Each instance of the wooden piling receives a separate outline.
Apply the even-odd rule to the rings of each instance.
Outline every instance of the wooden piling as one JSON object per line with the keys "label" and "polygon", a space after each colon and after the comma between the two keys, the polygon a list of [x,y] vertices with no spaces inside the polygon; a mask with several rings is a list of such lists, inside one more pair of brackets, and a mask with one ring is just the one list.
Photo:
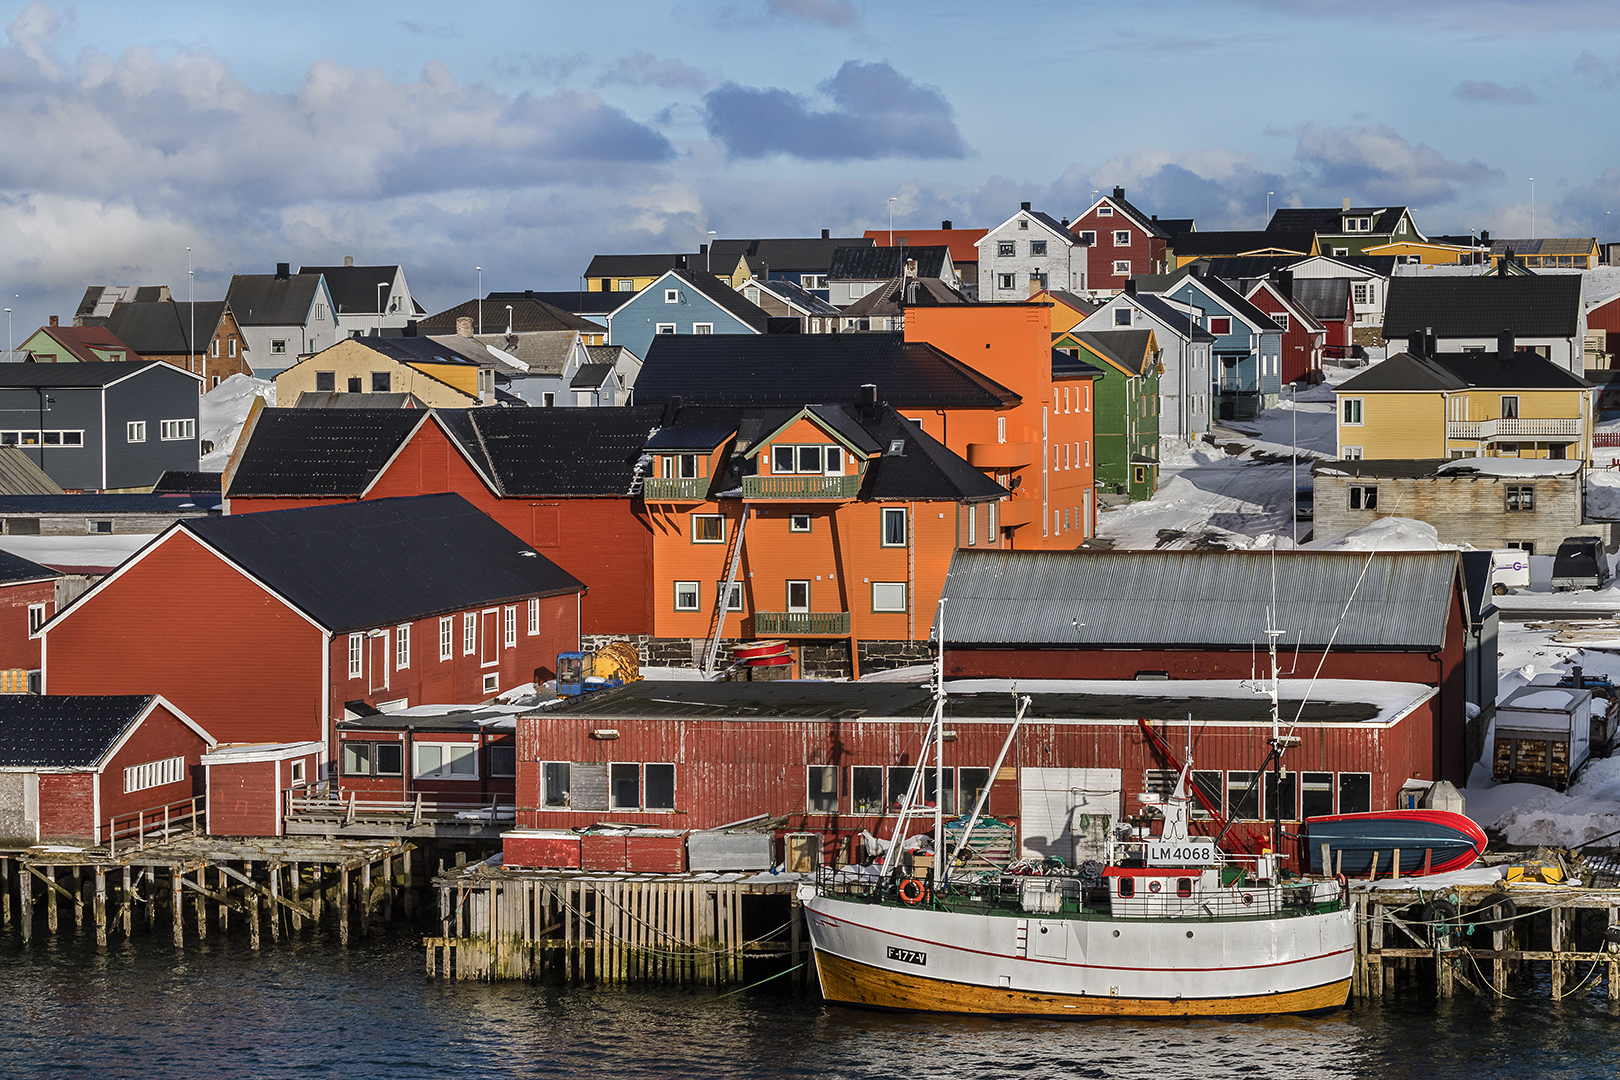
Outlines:
{"label": "wooden piling", "polygon": [[[246,907],[245,915],[248,925],[250,949],[256,952],[261,948],[261,930],[259,909],[260,905],[260,894],[255,888],[244,888]],[[245,875],[251,877],[251,863],[244,863],[244,869]]]}
{"label": "wooden piling", "polygon": [[49,887],[46,891],[47,925],[48,931],[53,937],[58,933],[59,925],[57,872],[55,865],[47,865],[45,873]]}
{"label": "wooden piling", "polygon": [[221,895],[226,897],[227,901],[217,905],[217,923],[219,931],[223,934],[229,931],[229,920],[230,904],[228,900],[230,889],[229,878],[221,866],[216,872],[216,877],[218,889]]}
{"label": "wooden piling", "polygon": [[272,943],[279,944],[281,940],[283,914],[282,907],[279,902],[280,892],[281,864],[272,862],[268,865],[269,883],[268,912]]}
{"label": "wooden piling", "polygon": [[9,930],[12,922],[11,876],[11,861],[9,857],[0,856],[0,926]]}
{"label": "wooden piling", "polygon": [[22,938],[25,947],[31,942],[34,917],[32,897],[32,875],[22,870],[18,876],[19,898],[19,916]]}
{"label": "wooden piling", "polygon": [[349,892],[350,874],[348,865],[344,864],[341,869],[340,884],[341,901],[337,904],[339,919],[340,943],[346,947],[349,943]]}
{"label": "wooden piling", "polygon": [[108,943],[106,875],[103,867],[97,866],[94,871],[94,886],[95,890],[93,914],[96,932],[96,942],[98,947],[106,947]]}
{"label": "wooden piling", "polygon": [[371,886],[371,864],[369,860],[361,864],[361,894],[359,916],[361,937],[369,937],[370,927],[370,916],[372,903]]}
{"label": "wooden piling", "polygon": [[170,896],[172,919],[172,934],[173,944],[176,949],[184,949],[184,909],[181,880],[182,870],[179,866],[170,866]]}
{"label": "wooden piling", "polygon": [[130,866],[126,865],[121,868],[120,915],[121,931],[126,941],[133,937],[133,915],[134,893],[132,887],[132,874]]}
{"label": "wooden piling", "polygon": [[1565,967],[1557,955],[1563,951],[1565,928],[1564,912],[1561,908],[1548,908],[1550,923],[1550,951],[1553,955],[1550,961],[1551,985],[1552,1000],[1559,1001],[1565,996]]}
{"label": "wooden piling", "polygon": [[82,868],[78,865],[74,865],[71,870],[74,925],[75,933],[82,933],[85,926],[85,906],[84,902],[85,882]]}
{"label": "wooden piling", "polygon": [[200,943],[206,941],[208,927],[206,867],[199,866],[196,872],[196,883],[198,888],[194,893],[193,899],[195,906],[194,910],[197,927],[197,938]]}

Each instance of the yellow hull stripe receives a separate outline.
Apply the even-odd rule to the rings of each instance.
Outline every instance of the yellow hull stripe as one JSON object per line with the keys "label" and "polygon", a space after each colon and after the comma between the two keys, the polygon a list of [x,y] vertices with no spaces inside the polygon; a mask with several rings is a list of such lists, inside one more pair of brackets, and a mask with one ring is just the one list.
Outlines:
{"label": "yellow hull stripe", "polygon": [[815,957],[823,994],[829,1001],[872,1008],[981,1015],[1020,1015],[1166,1017],[1281,1014],[1319,1011],[1341,1007],[1349,1000],[1349,978],[1310,988],[1280,993],[1227,998],[1189,999],[1155,999],[1043,993],[981,986],[893,972],[816,950]]}

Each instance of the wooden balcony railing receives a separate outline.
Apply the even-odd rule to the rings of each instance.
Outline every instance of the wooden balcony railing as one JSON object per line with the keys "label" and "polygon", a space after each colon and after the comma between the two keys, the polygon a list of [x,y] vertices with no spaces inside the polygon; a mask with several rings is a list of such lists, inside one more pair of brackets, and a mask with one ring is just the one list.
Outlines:
{"label": "wooden balcony railing", "polygon": [[1447,437],[1453,439],[1480,439],[1538,437],[1567,437],[1578,438],[1582,431],[1582,420],[1578,418],[1512,418],[1474,421],[1447,421]]}
{"label": "wooden balcony railing", "polygon": [[847,636],[850,632],[850,616],[848,612],[762,612],[755,612],[753,629],[756,637],[768,637]]}
{"label": "wooden balcony railing", "polygon": [[285,793],[286,817],[353,824],[357,820],[407,820],[413,826],[429,821],[451,821],[495,823],[512,821],[515,816],[515,796],[508,794],[458,796],[439,792],[429,796],[419,793],[404,799],[375,798],[362,800],[355,791],[328,794],[312,793],[307,789],[288,789]]}
{"label": "wooden balcony railing", "polygon": [[143,848],[148,841],[156,842],[168,839],[176,833],[201,834],[206,829],[206,798],[199,796],[133,812],[109,817],[105,823],[106,828],[105,837],[110,854],[116,854],[119,840],[133,841],[137,849]]}
{"label": "wooden balcony railing", "polygon": [[649,477],[642,481],[643,498],[648,501],[702,501],[706,498],[710,484],[709,478],[665,478]]}
{"label": "wooden balcony railing", "polygon": [[742,483],[743,497],[747,499],[842,499],[855,498],[859,492],[861,478],[857,475],[833,476],[745,476]]}

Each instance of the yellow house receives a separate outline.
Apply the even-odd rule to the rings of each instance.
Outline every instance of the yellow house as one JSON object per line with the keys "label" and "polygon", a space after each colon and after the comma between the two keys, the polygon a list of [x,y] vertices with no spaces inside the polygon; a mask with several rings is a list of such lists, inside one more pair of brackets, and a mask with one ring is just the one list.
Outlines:
{"label": "yellow house", "polygon": [[277,405],[293,408],[302,392],[410,393],[428,407],[465,408],[493,402],[493,361],[487,366],[446,346],[434,338],[414,337],[386,338],[347,338],[297,363],[275,377]]}
{"label": "yellow house", "polygon": [[1082,321],[1101,307],[1101,303],[1093,303],[1064,290],[1054,291],[1043,289],[1029,297],[1032,303],[1049,303],[1053,305],[1051,313],[1051,330],[1055,343],[1058,338],[1072,330]]}
{"label": "yellow house", "polygon": [[1336,388],[1339,459],[1413,460],[1500,456],[1591,461],[1591,424],[1594,385],[1533,352],[1521,350],[1509,354],[1476,352],[1429,356],[1399,353]]}
{"label": "yellow house", "polygon": [[1493,241],[1490,255],[1493,266],[1499,265],[1502,259],[1510,252],[1521,265],[1534,269],[1549,268],[1593,269],[1601,263],[1601,252],[1596,238],[1578,238],[1500,239]]}
{"label": "yellow house", "polygon": [[1432,241],[1412,241],[1408,240],[1389,243],[1367,248],[1363,254],[1370,256],[1395,256],[1397,264],[1446,265],[1470,265],[1481,264],[1485,261],[1488,245],[1482,244],[1476,247]]}

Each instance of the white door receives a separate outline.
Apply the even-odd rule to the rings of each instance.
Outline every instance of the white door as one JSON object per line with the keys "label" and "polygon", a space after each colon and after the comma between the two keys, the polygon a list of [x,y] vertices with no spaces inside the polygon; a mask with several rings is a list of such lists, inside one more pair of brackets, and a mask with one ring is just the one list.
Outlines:
{"label": "white door", "polygon": [[1120,821],[1122,773],[1117,769],[1025,768],[1019,771],[1021,854],[1027,858],[1059,858],[1071,867],[1089,859],[1103,860],[1108,831]]}

